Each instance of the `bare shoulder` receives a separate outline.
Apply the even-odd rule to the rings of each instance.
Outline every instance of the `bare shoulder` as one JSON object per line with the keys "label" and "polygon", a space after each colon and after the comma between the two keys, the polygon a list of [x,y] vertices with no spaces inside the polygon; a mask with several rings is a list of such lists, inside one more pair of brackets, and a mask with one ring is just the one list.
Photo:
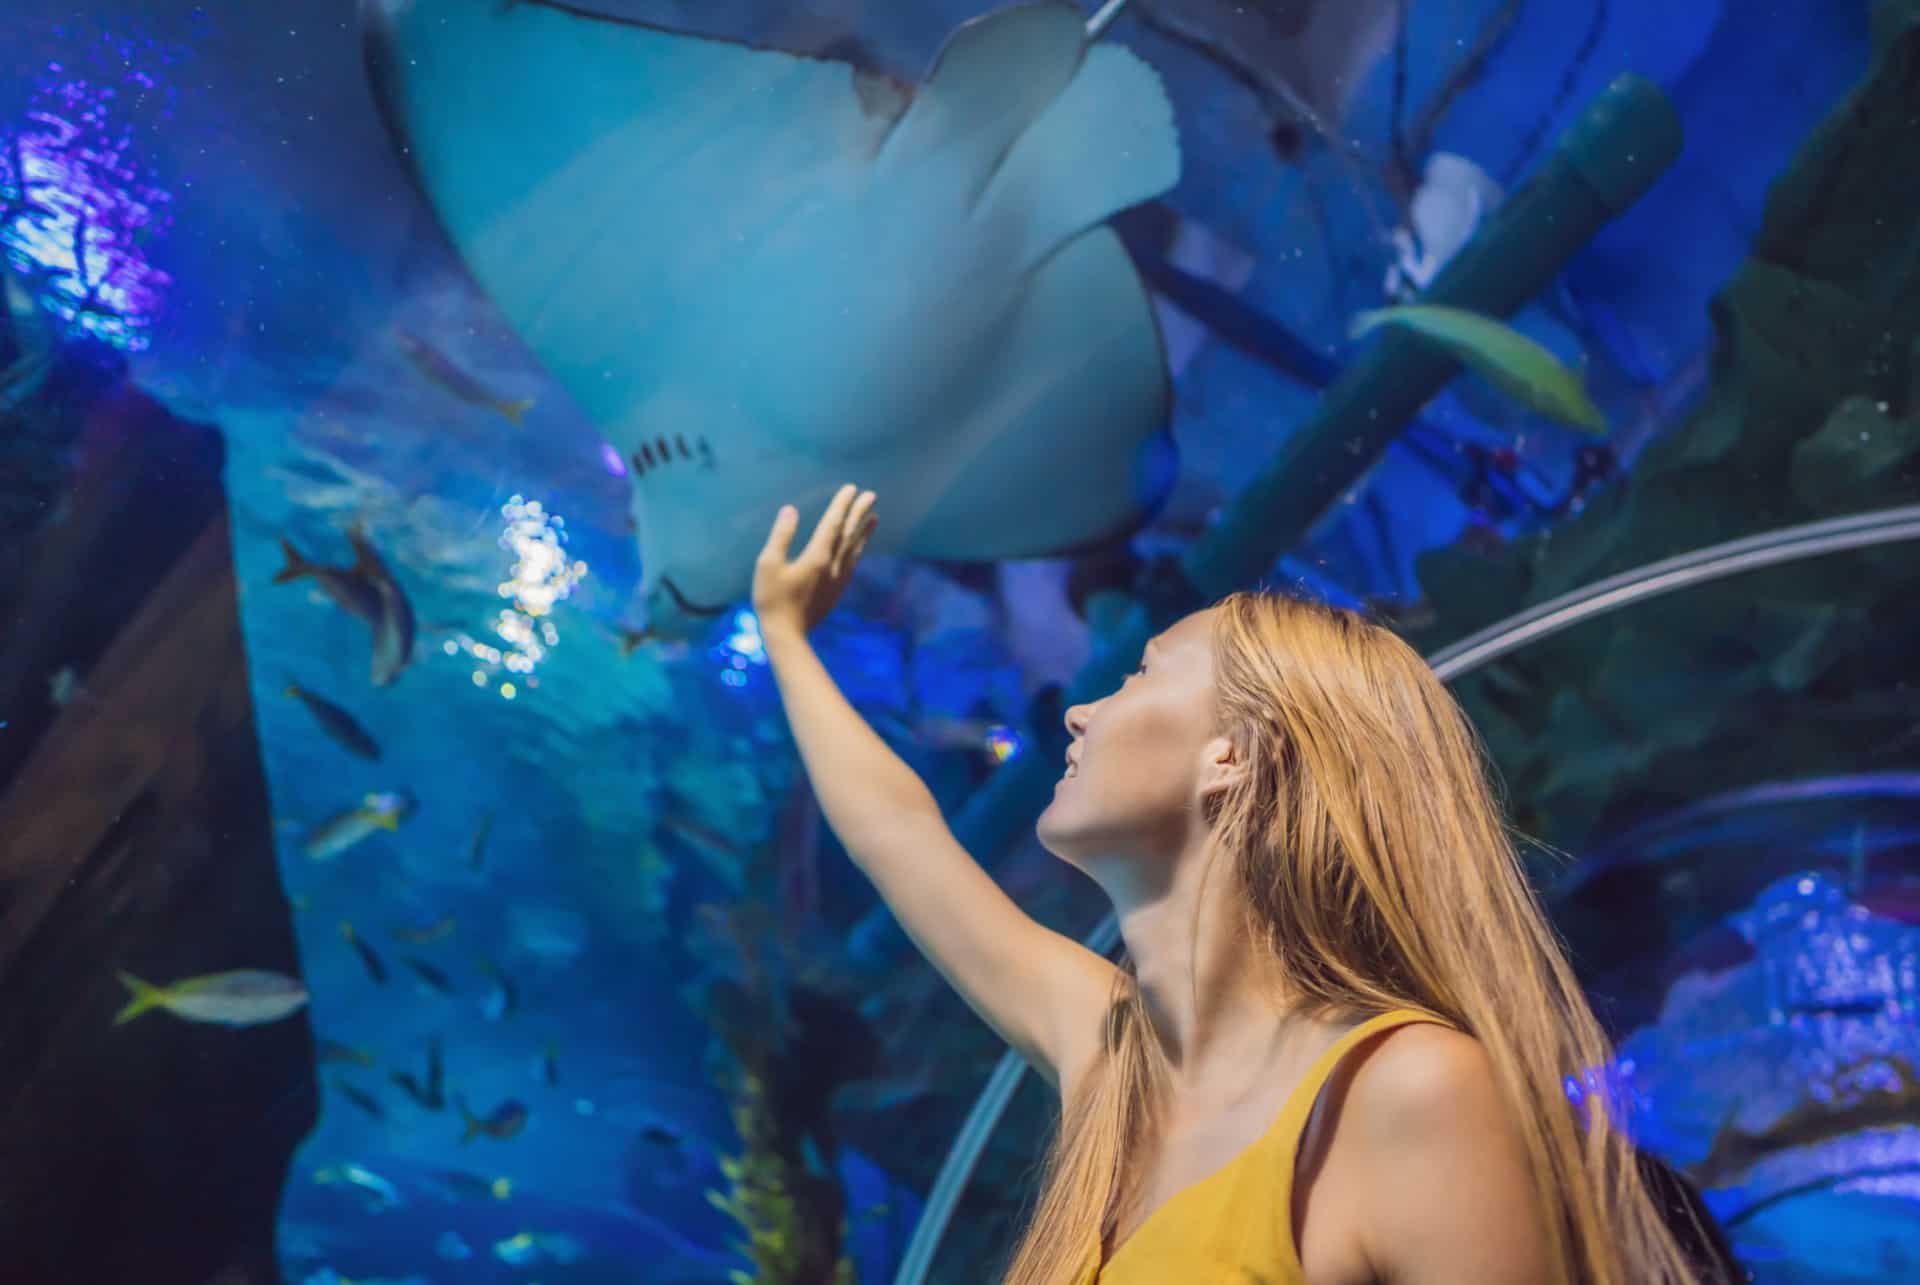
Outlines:
{"label": "bare shoulder", "polygon": [[1491,1059],[1479,1041],[1462,1032],[1429,1022],[1400,1027],[1381,1039],[1356,1068],[1349,1091],[1348,1110],[1370,1134],[1377,1132],[1402,1141],[1412,1130],[1429,1136],[1459,1130],[1461,1113],[1504,1113]]}
{"label": "bare shoulder", "polygon": [[1520,1124],[1501,1093],[1492,1059],[1478,1040],[1445,1027],[1425,1024],[1400,1028],[1381,1040],[1355,1071],[1347,1103],[1359,1166],[1367,1175],[1360,1227],[1364,1254],[1379,1279],[1411,1283],[1472,1281],[1487,1285],[1537,1281],[1548,1277],[1546,1241]]}

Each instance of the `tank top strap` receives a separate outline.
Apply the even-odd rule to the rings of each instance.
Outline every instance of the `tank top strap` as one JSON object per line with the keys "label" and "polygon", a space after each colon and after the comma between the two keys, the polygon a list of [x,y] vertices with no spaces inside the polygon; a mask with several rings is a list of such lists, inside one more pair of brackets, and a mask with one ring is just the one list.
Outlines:
{"label": "tank top strap", "polygon": [[1274,1127],[1273,1134],[1281,1149],[1282,1172],[1290,1178],[1294,1161],[1307,1122],[1327,1081],[1352,1050],[1375,1035],[1401,1026],[1423,1022],[1452,1027],[1452,1023],[1437,1015],[1416,1009],[1394,1009],[1377,1015],[1362,1022],[1338,1038],[1325,1050],[1290,1094]]}

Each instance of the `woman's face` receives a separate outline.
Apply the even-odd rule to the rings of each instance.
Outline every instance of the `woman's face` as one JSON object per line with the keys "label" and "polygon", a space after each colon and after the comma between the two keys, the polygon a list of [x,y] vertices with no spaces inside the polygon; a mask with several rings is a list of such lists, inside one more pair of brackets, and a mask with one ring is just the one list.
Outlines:
{"label": "woman's face", "polygon": [[1211,764],[1229,743],[1215,734],[1210,610],[1190,614],[1148,642],[1139,670],[1126,678],[1118,691],[1098,701],[1066,710],[1065,722],[1074,739],[1067,754],[1077,765],[1056,784],[1053,799],[1037,821],[1038,838],[1050,852],[1083,869],[1118,858],[1170,863],[1201,829],[1199,800]]}

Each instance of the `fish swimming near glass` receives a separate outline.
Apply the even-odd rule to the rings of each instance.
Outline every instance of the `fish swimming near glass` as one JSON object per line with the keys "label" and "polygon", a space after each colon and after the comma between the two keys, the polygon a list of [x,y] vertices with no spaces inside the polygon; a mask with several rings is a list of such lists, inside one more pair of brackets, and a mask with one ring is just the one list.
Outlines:
{"label": "fish swimming near glass", "polygon": [[326,735],[345,750],[363,758],[376,761],[382,756],[379,745],[360,723],[341,706],[290,681],[283,690],[287,695],[300,701]]}
{"label": "fish swimming near glass", "polygon": [[324,594],[344,610],[366,622],[374,633],[370,678],[375,687],[388,687],[411,662],[418,625],[410,600],[358,524],[346,533],[356,557],[348,567],[332,567],[309,560],[287,539],[280,540],[286,564],[273,578],[273,583],[282,584],[306,577],[313,578]]}
{"label": "fish swimming near glass", "polygon": [[483,1135],[503,1140],[512,1138],[521,1132],[527,1121],[529,1113],[525,1105],[512,1098],[504,1101],[485,1117],[477,1117],[472,1114],[464,1099],[456,1096],[454,1100],[465,1126],[462,1142],[470,1142],[476,1137]]}
{"label": "fish swimming near glass", "polygon": [[386,1119],[385,1109],[373,1095],[341,1079],[334,1087],[351,1103],[367,1114],[377,1119]]}
{"label": "fish swimming near glass", "polygon": [[285,1018],[306,1004],[310,995],[302,981],[276,972],[246,969],[189,977],[164,985],[154,985],[122,970],[117,976],[133,996],[114,1018],[114,1025],[125,1024],[154,1009],[163,1009],[187,1021],[247,1028]]}
{"label": "fish swimming near glass", "polygon": [[437,1170],[427,1175],[426,1181],[436,1189],[448,1201],[473,1200],[507,1200],[512,1192],[512,1181],[505,1177],[490,1178],[460,1170]]}
{"label": "fish swimming near glass", "polygon": [[410,332],[400,331],[397,337],[404,354],[422,375],[463,402],[496,412],[516,427],[523,426],[525,413],[534,406],[534,399],[506,399],[493,392],[458,366],[431,344]]}
{"label": "fish swimming near glass", "polygon": [[441,1044],[438,1038],[429,1040],[424,1076],[416,1077],[409,1072],[391,1072],[389,1079],[421,1107],[435,1111],[443,1110],[446,1104],[443,1057]]}
{"label": "fish swimming near glass", "polygon": [[331,860],[379,831],[397,831],[401,823],[413,814],[417,805],[412,796],[404,791],[367,793],[358,805],[338,812],[316,827],[303,841],[303,852],[311,859],[320,861]]}
{"label": "fish swimming near glass", "polygon": [[1599,434],[1607,432],[1607,420],[1588,395],[1579,376],[1562,363],[1551,351],[1503,322],[1463,309],[1433,304],[1403,304],[1356,314],[1349,329],[1355,340],[1381,326],[1400,326],[1438,347],[1518,403],[1552,420]]}
{"label": "fish swimming near glass", "polygon": [[313,1182],[322,1185],[347,1184],[366,1192],[372,1199],[373,1207],[383,1209],[396,1207],[404,1203],[396,1186],[389,1180],[362,1165],[350,1162],[317,1170],[313,1173]]}
{"label": "fish swimming near glass", "polygon": [[383,985],[387,982],[389,974],[385,964],[372,946],[359,936],[350,921],[343,921],[340,925],[341,936],[346,943],[355,950],[370,980],[376,984]]}
{"label": "fish swimming near glass", "polygon": [[495,817],[494,811],[490,809],[483,816],[470,840],[468,856],[468,869],[475,871],[481,870]]}
{"label": "fish swimming near glass", "polygon": [[1143,527],[1171,492],[1178,456],[1167,427],[1171,384],[1148,293],[1107,218],[1173,187],[1181,166],[1172,108],[1155,72],[1126,48],[1090,41],[1084,15],[1066,0],[1016,4],[960,25],[918,87],[848,63],[711,40],[537,0],[360,0],[369,74],[388,127],[447,234],[494,303],[625,460],[642,560],[643,638],[692,638],[749,592],[753,560],[781,503],[794,502],[807,525],[851,475],[886,498],[872,550],[971,561],[1062,555],[1109,544]]}
{"label": "fish swimming near glass", "polygon": [[450,995],[454,993],[455,987],[450,977],[442,970],[428,962],[412,956],[403,956],[402,961],[428,988],[442,995]]}

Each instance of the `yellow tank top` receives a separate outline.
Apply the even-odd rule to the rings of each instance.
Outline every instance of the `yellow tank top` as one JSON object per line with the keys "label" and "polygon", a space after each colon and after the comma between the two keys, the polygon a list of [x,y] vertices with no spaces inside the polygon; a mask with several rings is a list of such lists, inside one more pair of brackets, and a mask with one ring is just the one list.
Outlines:
{"label": "yellow tank top", "polygon": [[1348,1052],[1374,1034],[1413,1022],[1445,1023],[1430,1015],[1405,1009],[1389,1011],[1364,1021],[1333,1042],[1291,1092],[1271,1129],[1214,1173],[1178,1191],[1146,1219],[1103,1264],[1097,1236],[1074,1279],[1076,1285],[1164,1285],[1172,1281],[1200,1285],[1308,1285],[1293,1242],[1291,1190],[1299,1142],[1322,1087]]}

